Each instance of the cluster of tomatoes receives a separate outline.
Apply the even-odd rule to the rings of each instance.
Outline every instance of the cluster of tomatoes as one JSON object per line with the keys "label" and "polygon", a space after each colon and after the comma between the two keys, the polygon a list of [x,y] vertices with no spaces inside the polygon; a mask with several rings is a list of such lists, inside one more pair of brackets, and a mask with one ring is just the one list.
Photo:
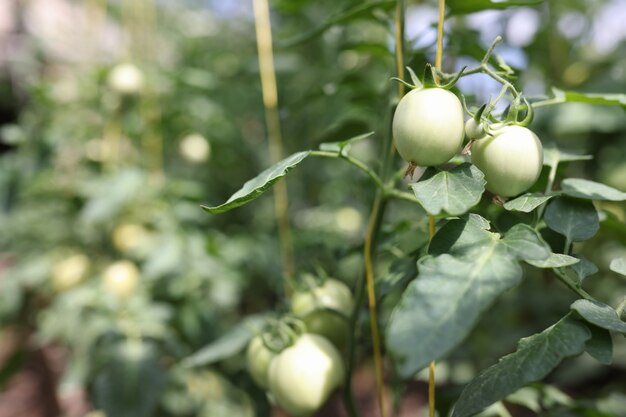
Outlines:
{"label": "cluster of tomatoes", "polygon": [[460,151],[465,134],[473,141],[471,151],[472,161],[485,175],[486,189],[500,197],[512,197],[524,192],[536,182],[541,172],[543,161],[543,151],[540,139],[530,130],[514,121],[490,123],[489,117],[470,118],[464,125],[463,107],[458,97],[442,87],[426,88],[420,87],[412,90],[401,99],[395,112],[393,123],[393,133],[397,150],[401,157],[412,165],[423,166],[436,166],[447,162]]}
{"label": "cluster of tomatoes", "polygon": [[291,314],[279,321],[269,323],[264,332],[254,337],[248,345],[246,356],[249,373],[257,385],[268,392],[269,396],[276,404],[295,417],[303,417],[312,414],[324,404],[332,392],[342,385],[345,375],[345,369],[341,354],[346,345],[349,328],[349,318],[352,313],[354,302],[351,291],[343,282],[328,277],[322,283],[314,282],[305,290],[295,292],[291,299]]}

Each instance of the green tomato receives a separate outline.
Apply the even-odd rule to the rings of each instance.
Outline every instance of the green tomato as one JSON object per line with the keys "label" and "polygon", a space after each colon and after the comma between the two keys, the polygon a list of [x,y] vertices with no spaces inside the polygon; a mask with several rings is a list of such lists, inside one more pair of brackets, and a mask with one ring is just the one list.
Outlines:
{"label": "green tomato", "polygon": [[413,89],[401,99],[395,111],[393,122],[393,133],[396,147],[401,157],[408,162],[421,166],[431,166],[443,164],[451,159],[459,150],[462,144],[464,136],[464,125],[463,108],[458,98],[449,91],[441,88]]}
{"label": "green tomato", "polygon": [[55,264],[52,273],[52,283],[55,290],[59,292],[62,292],[74,287],[81,283],[85,277],[90,265],[89,259],[84,254],[76,254],[65,259]]}
{"label": "green tomato", "polygon": [[262,389],[267,389],[269,385],[268,378],[268,373],[269,365],[276,355],[276,354],[266,347],[263,342],[261,336],[255,336],[250,342],[247,349],[246,356],[247,367],[250,374],[255,383]]}
{"label": "green tomato", "polygon": [[305,333],[291,346],[284,350],[272,360],[269,370],[269,382],[270,392],[280,407],[295,417],[304,417],[310,415],[320,408],[327,400],[331,393],[340,386],[343,381],[345,372],[343,363],[340,355],[336,348],[324,337],[313,334]]}
{"label": "green tomato", "polygon": [[524,192],[536,182],[541,172],[543,164],[543,150],[541,142],[535,134],[527,128],[519,126],[506,126],[494,132],[493,137],[489,137],[476,141],[472,148],[472,162],[484,173],[487,183],[486,188],[494,194],[504,197],[512,197]]}
{"label": "green tomato", "polygon": [[472,117],[466,121],[465,126],[465,132],[466,136],[470,139],[477,139],[481,138],[485,136],[485,132],[484,127],[482,123],[477,123]]}
{"label": "green tomato", "polygon": [[118,261],[108,266],[103,275],[103,283],[106,290],[120,298],[125,299],[131,296],[134,292],[139,283],[140,275],[139,270],[133,262],[127,261]]}
{"label": "green tomato", "polygon": [[293,295],[291,307],[293,314],[304,321],[308,332],[322,335],[328,339],[340,349],[345,345],[349,327],[348,319],[352,313],[354,302],[350,289],[341,281],[329,277],[323,284],[308,291],[297,292]]}

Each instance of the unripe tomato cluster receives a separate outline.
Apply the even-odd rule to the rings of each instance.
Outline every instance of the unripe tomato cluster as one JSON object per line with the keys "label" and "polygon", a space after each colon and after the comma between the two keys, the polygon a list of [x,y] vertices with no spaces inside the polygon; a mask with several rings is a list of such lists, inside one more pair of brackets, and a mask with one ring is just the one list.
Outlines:
{"label": "unripe tomato cluster", "polygon": [[291,310],[293,314],[303,320],[308,331],[325,337],[341,350],[346,342],[346,335],[350,333],[348,319],[353,309],[353,301],[350,289],[341,281],[329,278],[321,285],[305,291],[296,292],[292,297]]}
{"label": "unripe tomato cluster", "polygon": [[514,125],[504,125],[500,128],[487,130],[483,122],[470,119],[464,124],[463,108],[459,99],[450,91],[437,87],[435,88],[416,88],[405,95],[400,101],[395,112],[393,122],[393,134],[396,147],[401,157],[414,166],[436,166],[447,162],[460,150],[465,132],[470,140],[476,140],[472,148],[472,161],[485,175],[486,189],[502,198],[515,196],[527,190],[537,181],[543,167],[543,150],[539,138],[531,131],[525,127]]}
{"label": "unripe tomato cluster", "polygon": [[294,340],[280,351],[274,350],[267,346],[262,335],[255,336],[249,344],[246,353],[246,359],[249,373],[256,384],[269,392],[271,398],[282,408],[294,417],[303,417],[311,415],[323,405],[344,380],[345,370],[340,351],[345,345],[345,336],[349,331],[348,318],[352,311],[354,303],[350,289],[340,281],[330,278],[322,283],[304,291],[298,291],[293,295],[291,308],[292,314],[304,323],[305,331],[295,336]]}

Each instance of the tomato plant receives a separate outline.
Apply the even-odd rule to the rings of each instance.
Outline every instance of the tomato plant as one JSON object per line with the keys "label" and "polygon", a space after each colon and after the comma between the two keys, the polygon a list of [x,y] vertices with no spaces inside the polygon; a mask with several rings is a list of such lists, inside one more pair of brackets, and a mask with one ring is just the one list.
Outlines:
{"label": "tomato plant", "polygon": [[[74,417],[103,413],[117,417],[257,417],[277,414],[362,416],[435,415],[454,417],[539,415],[620,417],[626,406],[625,292],[626,140],[623,57],[624,39],[618,28],[624,7],[614,0],[580,2],[456,0],[421,2],[386,0],[209,2],[95,1],[9,2],[0,37],[9,47],[0,49],[0,209],[0,409],[12,415],[10,395],[25,380],[41,381],[31,403],[51,408],[44,414]],[[310,274],[337,278],[298,280]],[[11,29],[11,16],[24,14]]]}

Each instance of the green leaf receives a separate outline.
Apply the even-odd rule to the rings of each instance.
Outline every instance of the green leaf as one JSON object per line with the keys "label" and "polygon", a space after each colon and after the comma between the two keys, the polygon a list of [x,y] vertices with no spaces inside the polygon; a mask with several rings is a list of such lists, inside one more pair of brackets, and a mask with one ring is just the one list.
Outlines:
{"label": "green leaf", "polygon": [[572,256],[556,253],[551,253],[549,257],[543,260],[527,260],[526,262],[536,267],[541,268],[558,268],[567,266],[575,264],[581,261],[577,258]]}
{"label": "green leaf", "polygon": [[559,102],[573,102],[606,105],[614,105],[621,106],[626,109],[626,94],[608,94],[586,93],[571,91],[566,91],[555,88],[552,89],[555,99]]}
{"label": "green leaf", "polygon": [[417,276],[417,271],[415,259],[410,256],[395,259],[391,264],[386,274],[382,274],[376,281],[376,294],[379,299],[394,291],[404,288],[408,282],[409,282]]}
{"label": "green leaf", "polygon": [[466,14],[489,9],[504,9],[515,6],[532,6],[540,4],[544,0],[506,0],[502,1],[486,0],[448,0],[448,5],[450,9],[450,15]]}
{"label": "green leaf", "polygon": [[581,283],[585,278],[598,272],[598,268],[593,262],[589,261],[586,257],[579,255],[575,256],[579,259],[579,262],[570,266],[570,268],[575,274],[578,279],[578,282]]}
{"label": "green leaf", "polygon": [[246,182],[241,189],[234,194],[224,203],[215,207],[201,206],[206,211],[213,214],[222,213],[245,204],[257,198],[284,176],[292,169],[305,159],[310,153],[310,151],[303,151],[291,155],[258,175],[254,178]]}
{"label": "green leaf", "polygon": [[518,284],[522,275],[521,267],[494,243],[473,258],[459,259],[447,254],[424,258],[418,263],[419,277],[410,284],[392,314],[386,333],[387,348],[394,359],[399,373],[406,379],[425,367],[433,360],[443,357],[467,336],[480,316],[502,292]]}
{"label": "green leaf", "polygon": [[613,353],[613,343],[610,332],[606,330],[588,323],[587,327],[591,331],[592,337],[586,343],[586,352],[601,363],[605,365],[609,365],[612,363]]}
{"label": "green leaf", "polygon": [[430,243],[428,253],[432,255],[439,255],[448,253],[454,256],[463,256],[478,248],[485,245],[489,245],[492,241],[500,238],[499,234],[489,232],[489,222],[485,219],[478,215],[473,215],[467,219],[454,219],[448,222],[435,234]]}
{"label": "green leaf", "polygon": [[512,200],[508,201],[504,204],[504,209],[511,211],[518,211],[528,213],[532,211],[539,206],[554,197],[554,195],[545,195],[537,193],[527,193]]}
{"label": "green leaf", "polygon": [[386,339],[389,352],[395,360],[399,373],[407,378],[431,362],[446,355],[468,335],[480,317],[501,293],[514,286],[521,280],[522,272],[518,259],[544,259],[550,255],[550,249],[536,231],[524,224],[519,224],[510,229],[504,236],[488,231],[489,223],[479,215],[470,215],[463,219],[453,219],[442,227],[433,238],[429,250],[430,256],[421,259],[418,264],[418,278],[410,283],[392,314],[387,330]]}
{"label": "green leaf", "polygon": [[500,243],[509,253],[513,258],[523,260],[532,260],[539,261],[548,259],[551,253],[549,245],[543,239],[536,230],[525,224],[517,224],[507,231]]}
{"label": "green leaf", "polygon": [[547,166],[553,167],[557,166],[560,162],[570,162],[593,159],[593,155],[588,155],[576,153],[560,149],[559,147],[552,143],[548,143],[543,146],[544,154],[544,160],[543,164]]}
{"label": "green leaf", "polygon": [[614,308],[600,302],[581,299],[576,301],[571,305],[571,309],[577,312],[586,321],[599,327],[609,331],[621,333],[626,335],[626,322],[621,321]]}
{"label": "green leaf", "polygon": [[626,193],[623,192],[603,184],[583,179],[573,178],[568,178],[562,181],[561,186],[563,193],[569,196],[579,198],[595,200],[614,201],[622,201],[626,200]]}
{"label": "green leaf", "polygon": [[621,258],[616,258],[611,261],[609,267],[612,271],[622,275],[626,276],[626,257],[619,257]]}
{"label": "green leaf", "polygon": [[478,412],[493,403],[504,398],[529,383],[541,380],[547,375],[565,358],[579,354],[584,351],[586,341],[591,338],[591,333],[583,323],[568,314],[556,324],[540,333],[520,340],[517,351],[500,359],[498,363],[481,372],[477,377],[466,386],[455,406],[452,417],[468,417]]}
{"label": "green leaf", "polygon": [[372,16],[372,12],[376,9],[390,9],[396,4],[396,0],[378,0],[362,3],[358,3],[339,12],[328,18],[320,25],[312,30],[303,33],[285,41],[281,45],[281,47],[291,47],[308,41],[322,34],[327,30],[336,25],[361,18]]}
{"label": "green leaf", "polygon": [[458,215],[463,214],[478,203],[484,191],[485,182],[483,173],[473,165],[468,163],[464,163],[456,167],[450,171],[442,171],[428,179],[411,185],[417,199],[427,212],[432,215],[439,215],[442,211],[452,215]]}
{"label": "green leaf", "polygon": [[551,201],[546,209],[544,217],[547,226],[551,229],[563,235],[571,241],[583,241],[589,239],[595,235],[599,229],[599,217],[595,208],[592,203],[588,201],[560,197]]}
{"label": "green leaf", "polygon": [[328,142],[320,144],[319,149],[325,151],[336,152],[342,154],[346,153],[350,150],[351,145],[355,143],[370,137],[376,132],[370,132],[368,133],[362,134],[343,141],[335,142]]}
{"label": "green leaf", "polygon": [[223,360],[240,352],[244,349],[255,334],[259,332],[265,322],[264,316],[260,315],[249,317],[220,338],[197,351],[183,360],[183,366],[190,367],[205,366]]}

